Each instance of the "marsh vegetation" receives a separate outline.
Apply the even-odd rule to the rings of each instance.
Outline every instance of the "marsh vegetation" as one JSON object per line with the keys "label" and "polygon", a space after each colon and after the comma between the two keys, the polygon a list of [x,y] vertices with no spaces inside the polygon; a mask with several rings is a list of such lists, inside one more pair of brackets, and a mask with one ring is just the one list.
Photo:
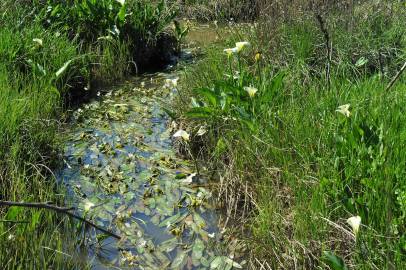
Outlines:
{"label": "marsh vegetation", "polygon": [[0,264],[3,269],[73,269],[118,267],[134,269],[402,269],[406,252],[406,157],[404,153],[406,133],[405,103],[406,95],[405,63],[406,59],[406,6],[403,0],[351,1],[177,0],[68,0],[8,0],[0,2],[0,201],[31,202],[73,207],[73,212],[120,237],[120,241],[86,224],[46,209],[0,206]]}

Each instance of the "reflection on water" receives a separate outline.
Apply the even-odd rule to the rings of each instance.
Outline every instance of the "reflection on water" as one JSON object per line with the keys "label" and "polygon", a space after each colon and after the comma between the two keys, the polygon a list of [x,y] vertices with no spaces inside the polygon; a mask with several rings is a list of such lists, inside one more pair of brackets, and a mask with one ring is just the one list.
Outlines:
{"label": "reflection on water", "polygon": [[207,266],[216,255],[207,248],[216,237],[217,230],[215,213],[210,206],[210,192],[201,187],[197,188],[191,187],[197,179],[188,179],[189,174],[194,173],[194,169],[189,162],[179,159],[172,149],[171,130],[168,126],[166,115],[160,108],[158,98],[169,98],[174,89],[163,88],[165,78],[172,74],[160,74],[128,83],[74,112],[75,122],[69,132],[69,139],[66,143],[65,152],[65,166],[58,176],[66,184],[73,205],[77,206],[86,217],[122,236],[123,240],[117,241],[92,230],[86,232],[87,249],[81,253],[91,262],[94,269],[108,269],[113,265],[118,267],[129,266],[137,266],[141,269],[162,269],[167,267],[192,269]]}

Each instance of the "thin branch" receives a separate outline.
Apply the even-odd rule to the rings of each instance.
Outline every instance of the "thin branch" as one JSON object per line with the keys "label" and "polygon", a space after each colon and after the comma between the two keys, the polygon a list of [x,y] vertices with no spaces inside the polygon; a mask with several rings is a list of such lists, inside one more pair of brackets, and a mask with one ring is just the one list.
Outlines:
{"label": "thin branch", "polygon": [[316,14],[316,18],[319,24],[320,29],[324,36],[327,56],[327,57],[326,78],[329,89],[330,88],[331,80],[331,71],[332,51],[332,43],[330,35],[326,26],[326,24],[321,14]]}
{"label": "thin branch", "polygon": [[396,75],[391,81],[386,88],[386,91],[388,91],[392,88],[395,83],[400,77],[402,73],[403,73],[406,68],[406,62],[405,62],[402,67]]}
{"label": "thin branch", "polygon": [[31,208],[46,209],[54,211],[60,213],[65,214],[73,218],[83,222],[88,225],[108,235],[120,240],[121,238],[120,236],[97,225],[86,219],[71,212],[69,212],[75,209],[74,207],[62,207],[56,206],[50,203],[30,203],[20,202],[4,201],[0,201],[0,206],[13,206]]}

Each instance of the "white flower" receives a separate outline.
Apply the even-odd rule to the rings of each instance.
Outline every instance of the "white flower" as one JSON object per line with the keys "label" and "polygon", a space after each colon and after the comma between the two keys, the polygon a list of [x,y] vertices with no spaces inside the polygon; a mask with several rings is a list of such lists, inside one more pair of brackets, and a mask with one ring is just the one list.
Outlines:
{"label": "white flower", "polygon": [[167,79],[166,78],[164,87],[167,88],[175,88],[177,87],[179,78],[175,78],[173,79]]}
{"label": "white flower", "polygon": [[189,141],[190,137],[190,135],[185,131],[181,129],[182,130],[177,131],[173,136],[174,138],[178,138],[181,137],[183,140],[188,141]]}
{"label": "white flower", "polygon": [[115,0],[122,5],[126,4],[125,3],[125,0]]}
{"label": "white flower", "polygon": [[347,104],[339,106],[337,110],[335,111],[340,113],[347,117],[349,117],[351,113],[350,114],[349,107],[350,109],[350,104]]}
{"label": "white flower", "polygon": [[182,181],[182,183],[189,184],[193,183],[193,178],[197,176],[197,173],[194,173],[192,174]]}
{"label": "white flower", "polygon": [[232,55],[237,53],[238,51],[238,49],[236,48],[226,48],[228,49],[224,49],[224,51],[227,55],[228,57],[232,56]]}
{"label": "white flower", "polygon": [[204,126],[200,126],[199,130],[197,132],[197,136],[203,136],[207,131],[206,127]]}
{"label": "white flower", "polygon": [[242,51],[245,47],[250,46],[250,43],[246,41],[242,41],[244,42],[237,42],[236,45],[237,52],[238,52]]}
{"label": "white flower", "polygon": [[248,92],[248,93],[251,98],[255,96],[255,95],[258,90],[257,88],[251,86],[249,87],[244,87],[244,90]]}
{"label": "white flower", "polygon": [[355,216],[351,217],[347,219],[347,223],[351,226],[355,235],[358,233],[361,222],[361,217],[359,216]]}
{"label": "white flower", "polygon": [[93,207],[96,205],[88,200],[85,200],[84,205],[84,210],[87,212]]}
{"label": "white flower", "polygon": [[34,42],[40,45],[41,46],[43,46],[43,40],[38,38],[34,38],[33,41]]}

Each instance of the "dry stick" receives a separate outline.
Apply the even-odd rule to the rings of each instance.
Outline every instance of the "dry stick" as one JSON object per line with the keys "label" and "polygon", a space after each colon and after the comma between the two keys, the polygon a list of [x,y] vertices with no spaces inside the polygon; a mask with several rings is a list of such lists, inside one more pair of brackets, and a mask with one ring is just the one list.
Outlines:
{"label": "dry stick", "polygon": [[332,51],[332,42],[324,20],[320,14],[316,14],[317,21],[319,22],[320,29],[322,32],[324,36],[326,49],[327,53],[327,63],[326,74],[326,78],[328,85],[329,89],[330,87],[331,81],[330,76],[331,78],[331,71]]}
{"label": "dry stick", "polygon": [[386,91],[390,90],[390,88],[392,88],[395,83],[400,77],[402,73],[403,73],[406,68],[406,62],[405,62],[402,67],[396,75],[391,81],[387,87],[386,86]]}
{"label": "dry stick", "polygon": [[55,211],[59,213],[62,213],[67,215],[73,218],[83,222],[88,225],[95,228],[100,231],[108,235],[120,240],[121,238],[120,236],[97,225],[82,217],[72,213],[68,211],[70,211],[76,209],[72,207],[70,208],[56,206],[49,203],[30,203],[20,202],[4,201],[0,201],[0,206],[13,206],[30,208],[47,209]]}

